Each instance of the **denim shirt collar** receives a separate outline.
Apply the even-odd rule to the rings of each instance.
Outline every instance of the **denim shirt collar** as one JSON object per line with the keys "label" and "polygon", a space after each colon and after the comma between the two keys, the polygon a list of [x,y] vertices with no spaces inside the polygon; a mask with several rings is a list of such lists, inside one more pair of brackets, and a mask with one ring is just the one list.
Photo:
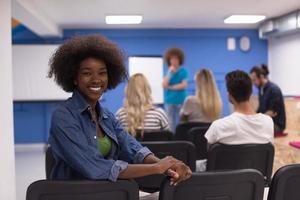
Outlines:
{"label": "denim shirt collar", "polygon": [[[87,102],[82,94],[76,89],[75,89],[72,95],[72,97],[70,102],[71,106],[78,110],[81,114],[82,113],[88,110],[89,112],[91,111],[91,107],[88,102]],[[108,118],[108,116],[103,110],[99,101],[97,101],[96,108],[99,112],[99,120],[106,119]]]}

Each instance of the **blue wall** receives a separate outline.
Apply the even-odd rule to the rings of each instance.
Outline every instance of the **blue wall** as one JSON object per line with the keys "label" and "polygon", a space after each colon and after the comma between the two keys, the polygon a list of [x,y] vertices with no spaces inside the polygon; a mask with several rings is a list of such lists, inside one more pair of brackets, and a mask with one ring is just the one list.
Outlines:
{"label": "blue wall", "polygon": [[[193,78],[195,73],[202,67],[208,67],[213,71],[224,102],[224,107],[223,116],[230,113],[230,108],[227,100],[224,79],[225,74],[229,71],[236,69],[242,69],[248,72],[252,66],[256,64],[267,63],[267,42],[259,39],[257,30],[213,29],[158,29],[120,30],[116,29],[110,30],[65,30],[62,38],[41,38],[35,35],[25,28],[21,26],[13,31],[13,44],[47,44],[54,43],[59,44],[64,40],[74,35],[95,34],[100,34],[104,35],[115,42],[126,52],[128,56],[137,55],[162,55],[167,48],[175,46],[183,49],[186,56],[186,61],[184,65],[189,71],[190,75],[189,85],[188,89],[190,94],[195,93]],[[47,140],[51,113],[59,102],[15,102],[14,107],[15,143],[27,143],[46,142]],[[125,82],[114,90],[106,93],[102,103],[114,112],[122,105]],[[245,53],[238,48],[234,51],[227,51],[227,37],[235,37],[238,41],[241,36],[248,36],[251,40],[251,50]]]}

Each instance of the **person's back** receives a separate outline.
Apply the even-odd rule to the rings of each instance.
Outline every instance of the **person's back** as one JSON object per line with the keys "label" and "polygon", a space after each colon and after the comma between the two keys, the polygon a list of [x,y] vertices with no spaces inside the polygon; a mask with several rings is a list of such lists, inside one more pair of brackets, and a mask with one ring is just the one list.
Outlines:
{"label": "person's back", "polygon": [[234,145],[243,144],[251,144],[249,143],[257,144],[261,144],[271,142],[273,142],[273,122],[270,116],[259,113],[260,114],[246,115],[238,112],[234,112],[234,113],[224,118],[217,120],[213,122],[206,134],[207,139],[209,144],[213,144],[218,142],[224,144]]}
{"label": "person's back", "polygon": [[188,96],[185,100],[182,108],[180,112],[181,121],[190,122],[211,122],[211,119],[210,119],[204,114],[200,104],[199,99],[195,96]]}
{"label": "person's back", "polygon": [[211,71],[207,69],[202,69],[197,73],[195,77],[196,91],[196,96],[189,96],[185,99],[184,103],[180,112],[181,121],[192,122],[205,122],[209,123],[219,118],[221,114],[222,110],[222,101],[214,79],[213,75]]}
{"label": "person's back", "polygon": [[138,132],[142,136],[145,131],[160,130],[165,130],[169,129],[169,125],[167,117],[164,111],[160,108],[155,107],[152,103],[151,90],[149,83],[145,76],[140,73],[138,73],[130,77],[128,84],[125,91],[125,96],[124,103],[123,107],[118,110],[116,114],[117,119],[121,122],[123,128],[135,137],[137,137]]}
{"label": "person's back", "polygon": [[238,70],[227,74],[226,77],[226,83],[228,94],[229,101],[233,104],[234,108],[234,113],[224,118],[214,121],[205,135],[208,141],[208,144],[220,143],[233,145],[257,143],[258,144],[273,142],[273,137],[274,127],[273,123],[272,118],[264,114],[259,113],[257,114],[251,105],[249,100],[252,93],[252,85],[251,80],[247,73]]}
{"label": "person's back", "polygon": [[[144,130],[144,132],[148,132],[162,130],[169,130],[170,128],[169,126],[167,117],[163,109],[155,107],[153,107],[151,108],[145,112],[144,120],[143,125],[145,126],[141,127],[142,126],[137,127],[137,131],[138,129],[139,131]],[[128,123],[126,111],[124,108],[121,108],[117,111],[116,116],[116,117],[120,122],[125,130],[128,130]]]}

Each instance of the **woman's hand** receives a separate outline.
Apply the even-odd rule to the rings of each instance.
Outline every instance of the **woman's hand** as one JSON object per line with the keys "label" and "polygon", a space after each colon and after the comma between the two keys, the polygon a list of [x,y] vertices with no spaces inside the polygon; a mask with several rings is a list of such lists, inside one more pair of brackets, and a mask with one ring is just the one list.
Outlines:
{"label": "woman's hand", "polygon": [[157,174],[163,174],[174,165],[179,161],[177,160],[171,156],[168,156],[164,158],[159,160],[155,165],[155,168],[157,172]]}
{"label": "woman's hand", "polygon": [[171,177],[170,182],[170,184],[175,186],[180,182],[186,180],[190,178],[192,174],[192,172],[189,167],[182,162],[180,161],[179,161],[169,169],[168,170],[166,174]]}
{"label": "woman's hand", "polygon": [[168,73],[172,73],[176,71],[176,68],[173,66],[169,66],[168,71]]}

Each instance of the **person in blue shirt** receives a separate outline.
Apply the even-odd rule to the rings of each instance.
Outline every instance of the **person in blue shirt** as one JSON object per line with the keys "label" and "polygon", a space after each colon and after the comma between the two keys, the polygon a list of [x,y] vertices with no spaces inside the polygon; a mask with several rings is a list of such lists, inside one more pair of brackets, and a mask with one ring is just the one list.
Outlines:
{"label": "person in blue shirt", "polygon": [[56,82],[64,91],[73,93],[71,98],[62,103],[53,113],[52,118],[49,139],[55,161],[54,167],[52,168],[50,178],[54,180],[86,179],[115,181],[118,179],[127,179],[145,176],[155,174],[165,174],[171,177],[171,183],[175,185],[180,181],[188,179],[191,175],[191,170],[182,162],[172,157],[168,156],[162,159],[158,159],[148,148],[144,147],[122,128],[121,124],[109,110],[101,106],[99,100],[105,91],[115,88],[121,82],[127,79],[127,73],[125,67],[123,53],[116,45],[104,37],[97,35],[75,37],[62,44],[56,51],[50,60],[50,70],[48,76],[53,77]]}
{"label": "person in blue shirt", "polygon": [[166,75],[163,81],[163,87],[165,91],[165,100],[164,98],[166,110],[168,117],[171,130],[174,132],[177,124],[179,120],[179,114],[182,104],[183,106],[184,101],[187,96],[188,74],[187,70],[181,66],[184,62],[184,55],[183,51],[179,48],[171,48],[166,51],[165,56],[165,60],[169,67]]}
{"label": "person in blue shirt", "polygon": [[272,117],[274,124],[274,130],[275,134],[278,133],[283,133],[284,130],[286,126],[286,115],[285,110],[284,99],[281,91],[279,87],[268,79],[268,77],[269,71],[267,66],[266,65],[262,65],[261,67],[256,66],[251,69],[250,72],[251,78],[253,83],[259,90],[259,106],[257,112],[259,113],[263,113]]}

